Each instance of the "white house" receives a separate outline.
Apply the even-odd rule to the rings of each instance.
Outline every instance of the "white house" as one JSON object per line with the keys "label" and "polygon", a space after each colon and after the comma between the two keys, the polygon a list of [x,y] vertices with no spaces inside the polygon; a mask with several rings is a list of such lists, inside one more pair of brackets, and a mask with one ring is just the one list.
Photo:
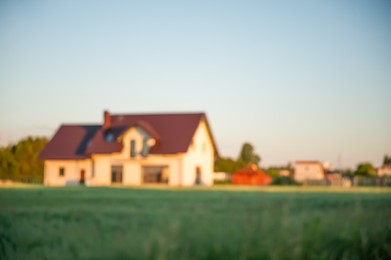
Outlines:
{"label": "white house", "polygon": [[44,185],[49,186],[63,186],[69,184],[79,183],[88,186],[106,186],[114,184],[133,185],[138,185],[154,183],[164,184],[172,186],[213,185],[213,174],[214,158],[217,153],[217,149],[205,113],[155,114],[120,114],[112,115],[105,110],[103,125],[62,125],[40,155],[40,159],[44,161]]}
{"label": "white house", "polygon": [[299,182],[310,181],[317,181],[324,180],[325,178],[325,172],[322,163],[321,163],[317,161],[296,161],[295,164],[294,179]]}
{"label": "white house", "polygon": [[386,176],[391,176],[391,165],[387,164],[389,165],[384,165],[381,167],[377,169],[377,176],[381,177]]}

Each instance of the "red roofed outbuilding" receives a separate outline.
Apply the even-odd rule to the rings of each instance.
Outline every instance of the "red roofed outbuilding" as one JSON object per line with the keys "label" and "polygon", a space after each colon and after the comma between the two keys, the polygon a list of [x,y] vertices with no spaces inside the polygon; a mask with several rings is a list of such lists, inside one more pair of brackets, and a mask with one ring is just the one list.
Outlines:
{"label": "red roofed outbuilding", "polygon": [[263,171],[259,169],[255,166],[248,166],[235,172],[232,177],[232,184],[241,185],[252,185],[259,186],[268,185],[272,182],[272,178],[269,176]]}

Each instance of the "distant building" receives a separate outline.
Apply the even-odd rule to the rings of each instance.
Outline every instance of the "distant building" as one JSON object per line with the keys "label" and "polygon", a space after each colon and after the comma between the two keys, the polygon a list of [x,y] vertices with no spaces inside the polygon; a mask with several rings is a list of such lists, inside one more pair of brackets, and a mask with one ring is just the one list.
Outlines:
{"label": "distant building", "polygon": [[328,172],[335,171],[334,167],[332,165],[329,161],[325,161],[323,164],[323,169]]}
{"label": "distant building", "polygon": [[40,159],[44,161],[44,185],[49,186],[62,186],[70,184],[80,184],[88,186],[105,186],[114,184],[137,185],[156,183],[174,186],[213,185],[213,177],[214,157],[218,153],[205,113],[153,114],[124,114],[112,115],[105,111],[103,117],[103,124],[89,125],[62,125],[40,154]]}
{"label": "distant building", "polygon": [[263,171],[259,169],[254,165],[251,165],[239,170],[234,173],[233,172],[232,180],[232,184],[241,185],[256,185],[260,186],[264,185],[268,185],[272,182],[272,178],[269,176]]}
{"label": "distant building", "polygon": [[377,176],[381,177],[386,176],[391,176],[391,165],[389,164],[387,164],[377,169]]}
{"label": "distant building", "polygon": [[228,173],[224,172],[214,172],[213,175],[214,182],[223,182],[230,181],[230,175]]}
{"label": "distant building", "polygon": [[326,180],[327,178],[328,185],[332,186],[347,187],[351,187],[352,185],[352,179],[346,176],[342,176],[344,175],[337,171],[327,171],[326,176]]}
{"label": "distant building", "polygon": [[290,175],[290,171],[287,169],[283,169],[279,170],[279,176],[285,177],[289,177]]}
{"label": "distant building", "polygon": [[322,164],[318,161],[296,161],[295,164],[294,179],[299,182],[312,181],[321,181],[325,179],[325,172]]}

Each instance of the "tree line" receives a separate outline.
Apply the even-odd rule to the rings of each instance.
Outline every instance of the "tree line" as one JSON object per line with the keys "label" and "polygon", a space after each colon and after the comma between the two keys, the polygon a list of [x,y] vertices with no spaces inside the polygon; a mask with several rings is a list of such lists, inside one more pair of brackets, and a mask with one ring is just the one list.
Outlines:
{"label": "tree line", "polygon": [[38,160],[38,156],[48,141],[47,138],[41,137],[28,137],[21,140],[17,144],[9,145],[4,147],[0,147],[0,179],[8,179],[18,181],[30,182],[31,181],[38,182],[42,182],[43,178],[43,170],[44,166],[42,161]]}

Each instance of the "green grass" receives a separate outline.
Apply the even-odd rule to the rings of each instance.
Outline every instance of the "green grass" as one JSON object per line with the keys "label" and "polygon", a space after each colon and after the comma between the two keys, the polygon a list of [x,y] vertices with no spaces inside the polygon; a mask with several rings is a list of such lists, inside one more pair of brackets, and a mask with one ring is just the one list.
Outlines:
{"label": "green grass", "polygon": [[265,189],[259,190],[240,188],[236,189],[220,187],[212,190],[183,190],[119,188],[92,188],[75,187],[52,189],[48,188],[12,189],[0,189],[0,259],[266,259],[391,259],[391,193],[386,189],[351,190],[347,192],[332,190],[302,189]]}

